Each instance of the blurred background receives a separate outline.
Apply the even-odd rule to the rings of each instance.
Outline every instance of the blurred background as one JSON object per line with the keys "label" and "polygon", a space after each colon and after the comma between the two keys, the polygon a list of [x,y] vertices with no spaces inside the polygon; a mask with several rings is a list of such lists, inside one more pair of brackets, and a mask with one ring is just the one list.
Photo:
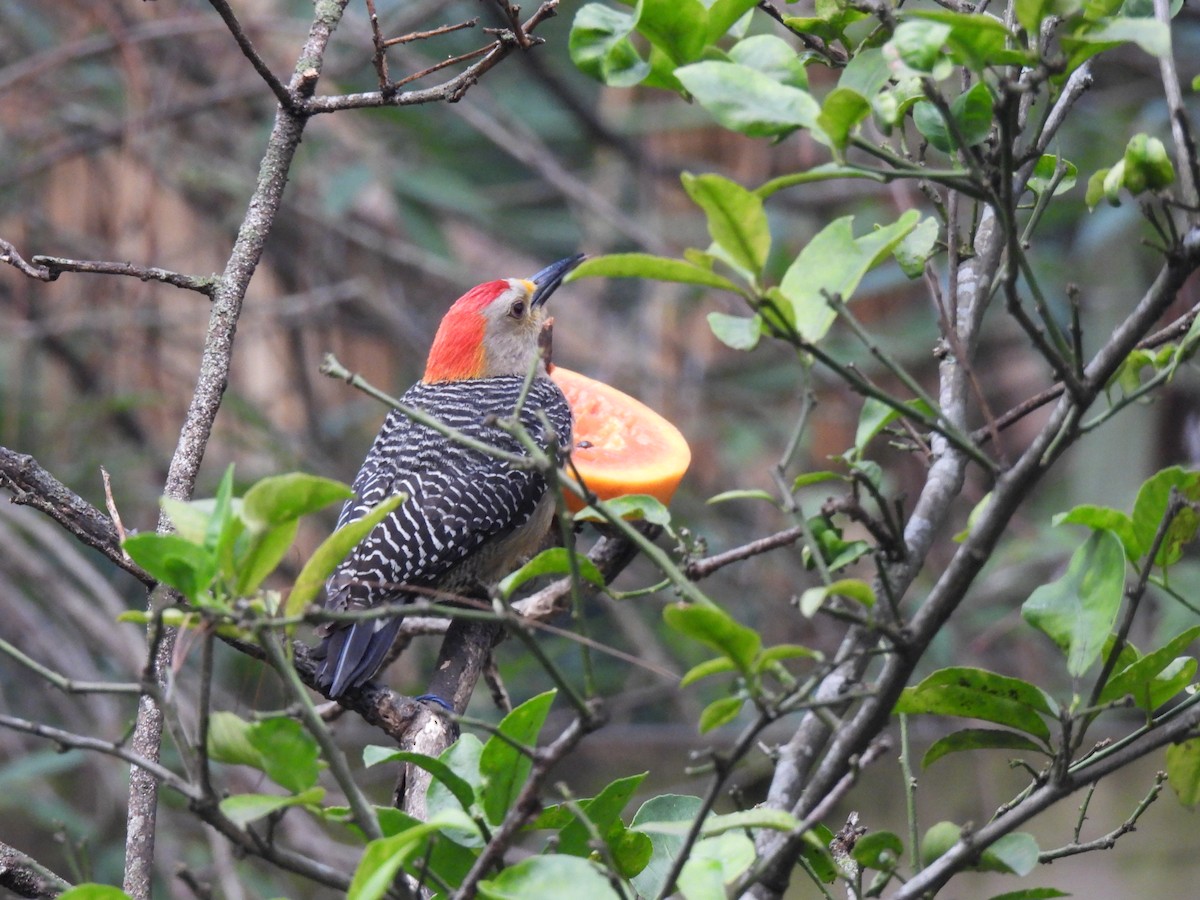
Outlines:
{"label": "blurred background", "polygon": [[[349,481],[386,411],[375,401],[317,372],[326,351],[379,387],[398,393],[418,377],[442,312],[466,287],[495,277],[526,276],[563,255],[634,250],[671,255],[708,244],[702,217],[680,189],[679,173],[717,171],[750,187],[827,159],[803,134],[774,145],[718,129],[703,110],[665,92],[604,90],[571,66],[566,38],[576,3],[537,30],[546,45],[510,57],[456,104],[318,115],[310,123],[239,327],[232,377],[196,492],[208,496],[230,463],[241,485],[294,468]],[[201,275],[222,270],[256,176],[276,102],[204,1],[0,0],[0,235],[23,253],[132,262]],[[209,310],[203,296],[133,279],[66,274],[49,285],[0,268],[0,444],[31,455],[73,489],[103,509],[102,465],[109,473],[126,528],[153,529],[163,480],[194,385]],[[791,525],[772,504],[747,499],[709,506],[706,498],[731,488],[773,488],[772,475],[800,409],[800,365],[787,348],[765,344],[750,355],[726,349],[710,335],[706,313],[739,311],[729,299],[694,288],[622,280],[582,280],[555,296],[555,361],[631,392],[675,422],[692,444],[694,463],[672,508],[676,527],[714,553]],[[1079,536],[1049,528],[1050,513],[1081,501],[1128,508],[1142,479],[1162,466],[1197,460],[1196,380],[1190,371],[1154,403],[1125,413],[1104,437],[1072,454],[1023,516],[926,668],[962,662],[1051,683],[1061,672],[1060,658],[1019,622],[1019,603],[1061,567]],[[1079,184],[1043,227],[1033,249],[1046,290],[1062,304],[1068,283],[1078,284],[1086,314],[1100,324],[1134,304],[1157,267],[1136,207],[1084,210],[1082,189],[1089,173],[1114,161],[1134,131],[1167,134],[1155,60],[1132,49],[1107,56],[1058,150],[1080,168]],[[145,656],[140,628],[113,622],[120,610],[145,606],[144,591],[41,516],[0,502],[0,637],[74,678],[135,678]],[[699,791],[685,773],[691,748],[707,745],[689,723],[715,693],[677,687],[676,676],[701,658],[698,649],[661,630],[662,595],[628,601],[594,600],[592,635],[645,661],[646,668],[598,656],[598,675],[615,723],[590,739],[563,778],[584,797],[598,779],[650,769],[652,790]],[[0,730],[0,837],[69,876],[119,881],[124,829],[125,768]],[[791,602],[812,581],[794,547],[721,570],[704,588],[768,640],[833,649],[842,627],[800,617]],[[778,276],[814,233],[838,215],[857,214],[856,231],[927,201],[913,185],[824,182],[778,194],[769,204]],[[1189,847],[1167,840],[1183,813],[1165,799],[1132,838],[1120,872],[1097,870],[1096,855],[1057,864],[1036,883],[1075,886],[1076,896],[1119,897],[1193,864]],[[889,350],[932,386],[936,322],[926,286],[887,266],[872,274],[855,308]],[[159,841],[164,880],[177,863],[218,882],[220,897],[315,896],[257,863],[235,861],[180,808],[167,814]],[[485,43],[480,27],[502,24],[492,3],[376,0],[387,36],[479,17],[478,27],[391,50],[393,79]],[[0,705],[7,711],[115,740],[131,726],[135,709],[126,699],[65,697],[0,656]],[[978,819],[1008,796],[1004,755],[977,753],[932,771],[923,818]],[[1052,383],[1014,327],[997,315],[980,350],[979,374],[994,415]],[[818,468],[852,445],[861,400],[819,372],[817,407],[789,475]],[[308,28],[311,2],[255,0],[233,4],[262,56],[285,80]],[[365,5],[355,0],[330,45],[320,93],[376,90]],[[248,716],[279,696],[259,665],[219,648],[221,706]],[[903,810],[890,757],[876,784],[851,802],[869,827],[902,830]],[[921,459],[876,444],[889,494],[914,498],[924,474]],[[514,644],[500,647],[501,668],[515,701],[545,689],[545,676]],[[437,645],[429,640],[406,654],[390,675],[396,689],[419,693]],[[1176,53],[1188,84],[1200,59],[1200,18],[1185,8],[1176,27]],[[354,851],[331,849],[331,834],[289,815],[290,839],[351,866]],[[1095,821],[1114,828],[1150,785],[1152,762],[1122,797],[1107,795]],[[293,570],[332,526],[335,510],[306,529],[290,560]],[[862,346],[841,333],[836,350],[885,382]],[[760,799],[769,760],[740,778],[743,803]],[[560,664],[578,671],[579,653],[572,641],[546,638]],[[653,583],[653,573],[635,564],[616,585],[625,591]],[[337,727],[349,746],[379,739],[346,718]],[[1034,827],[1046,848],[1069,840],[1069,824]],[[1040,418],[1005,433],[1010,451],[1020,447]],[[808,74],[819,96],[836,75],[812,65]],[[230,790],[257,788],[248,771],[228,771]],[[811,516],[831,492],[826,484],[803,499]],[[962,521],[988,484],[966,485]],[[181,672],[195,666],[186,635],[177,652]],[[388,774],[371,772],[379,802],[386,802]],[[1200,300],[1195,284],[1179,298],[1176,314]],[[1195,568],[1180,572],[1180,591],[1200,584]],[[929,559],[934,572],[954,549],[948,542]],[[1163,604],[1156,621],[1168,626],[1180,608]],[[174,879],[162,895],[189,895]],[[477,714],[496,716],[480,692]]]}

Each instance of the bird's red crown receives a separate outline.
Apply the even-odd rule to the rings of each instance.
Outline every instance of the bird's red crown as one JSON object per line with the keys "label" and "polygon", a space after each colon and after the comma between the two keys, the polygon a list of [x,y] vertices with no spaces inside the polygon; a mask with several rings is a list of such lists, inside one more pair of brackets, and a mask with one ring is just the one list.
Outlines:
{"label": "bird's red crown", "polygon": [[486,330],[486,320],[482,312],[495,298],[511,286],[504,280],[495,280],[478,285],[459,298],[443,317],[431,347],[423,380],[427,383],[462,380],[481,377],[485,363],[484,341]]}

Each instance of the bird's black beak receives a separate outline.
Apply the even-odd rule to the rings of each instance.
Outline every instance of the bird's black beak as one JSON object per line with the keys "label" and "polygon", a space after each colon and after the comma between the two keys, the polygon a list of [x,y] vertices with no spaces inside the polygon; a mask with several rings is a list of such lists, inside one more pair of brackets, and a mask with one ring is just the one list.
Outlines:
{"label": "bird's black beak", "polygon": [[561,284],[565,276],[585,259],[585,254],[580,253],[554,263],[544,268],[528,279],[536,286],[531,302],[532,307],[539,307],[545,303],[551,295]]}

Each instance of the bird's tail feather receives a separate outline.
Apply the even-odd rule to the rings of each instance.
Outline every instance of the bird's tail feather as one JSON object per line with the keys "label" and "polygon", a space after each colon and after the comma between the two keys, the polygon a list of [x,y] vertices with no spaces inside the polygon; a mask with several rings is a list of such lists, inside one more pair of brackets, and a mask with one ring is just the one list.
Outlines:
{"label": "bird's tail feather", "polygon": [[333,631],[326,636],[313,655],[323,659],[316,675],[320,685],[327,690],[328,696],[336,699],[348,689],[359,686],[371,678],[382,664],[398,633],[403,618],[397,618],[379,625],[378,621],[362,621]]}

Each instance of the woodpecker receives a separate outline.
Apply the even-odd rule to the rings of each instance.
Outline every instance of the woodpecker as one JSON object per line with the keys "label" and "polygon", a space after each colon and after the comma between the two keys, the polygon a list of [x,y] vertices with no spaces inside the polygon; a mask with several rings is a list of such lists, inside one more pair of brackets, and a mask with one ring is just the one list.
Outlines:
{"label": "woodpecker", "polygon": [[[385,498],[402,492],[407,499],[371,530],[327,581],[325,607],[337,611],[368,609],[384,603],[428,597],[430,590],[460,594],[494,582],[524,557],[535,551],[549,529],[555,502],[540,471],[515,466],[457,442],[393,409],[387,416],[352,485],[355,495],[344,504],[337,527],[359,518]],[[519,413],[520,421],[539,448],[571,447],[572,415],[564,395],[547,374],[539,342],[548,317],[544,304],[569,272],[584,259],[581,254],[551,264],[531,277],[493,280],[474,287],[456,301],[442,319],[433,342],[423,378],[402,395],[402,404],[424,411],[461,433],[511,454],[525,452],[517,440],[495,425],[497,418],[514,415],[529,372],[537,368]],[[370,680],[383,662],[399,631],[400,617],[329,623],[321,628],[322,641],[312,654],[321,661],[316,678],[331,699]]]}

